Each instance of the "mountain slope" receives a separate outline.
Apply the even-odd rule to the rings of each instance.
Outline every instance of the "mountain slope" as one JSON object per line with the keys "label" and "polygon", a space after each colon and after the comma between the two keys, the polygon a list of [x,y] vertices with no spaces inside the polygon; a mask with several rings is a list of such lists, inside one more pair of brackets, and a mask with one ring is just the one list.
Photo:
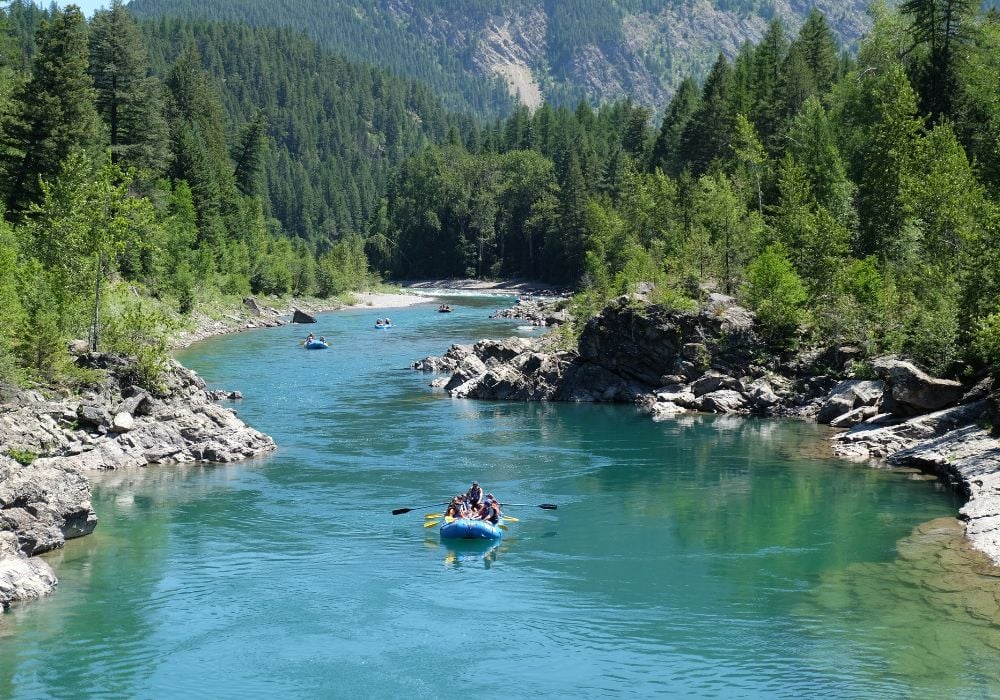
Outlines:
{"label": "mountain slope", "polygon": [[585,97],[598,101],[627,96],[647,105],[663,107],[683,75],[703,75],[720,50],[732,58],[744,41],[758,41],[772,18],[780,18],[791,31],[797,29],[813,6],[823,12],[843,44],[852,44],[866,27],[865,0],[671,0],[468,0],[458,3],[441,0],[279,0],[262,4],[253,0],[214,0],[210,3],[187,0],[133,0],[128,6],[137,17],[179,16],[246,22],[255,25],[287,26],[308,33],[326,47],[352,58],[374,63],[431,85],[451,108],[483,114],[505,113],[510,107],[509,93],[532,107],[544,100],[570,105]]}

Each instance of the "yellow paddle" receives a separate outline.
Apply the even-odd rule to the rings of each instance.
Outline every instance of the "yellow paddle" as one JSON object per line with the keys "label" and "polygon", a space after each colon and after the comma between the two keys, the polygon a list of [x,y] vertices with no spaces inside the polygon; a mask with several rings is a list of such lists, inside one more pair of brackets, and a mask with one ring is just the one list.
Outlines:
{"label": "yellow paddle", "polygon": [[427,520],[432,519],[438,519],[444,516],[442,515],[444,514],[434,513],[432,514],[428,514],[423,517]]}
{"label": "yellow paddle", "polygon": [[428,521],[422,526],[425,528],[430,528],[436,526],[440,524],[440,521]]}
{"label": "yellow paddle", "polygon": [[519,519],[511,516],[503,515],[502,518],[507,521],[516,522],[520,522]]}

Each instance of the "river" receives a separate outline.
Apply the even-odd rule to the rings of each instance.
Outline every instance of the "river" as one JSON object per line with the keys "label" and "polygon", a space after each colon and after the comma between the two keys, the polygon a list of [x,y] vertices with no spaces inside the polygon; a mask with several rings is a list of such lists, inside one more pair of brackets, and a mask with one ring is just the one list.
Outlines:
{"label": "river", "polygon": [[[1000,595],[997,574],[966,548],[952,519],[959,502],[932,481],[830,459],[822,448],[826,429],[802,422],[684,416],[657,424],[628,406],[501,403],[451,400],[406,366],[453,343],[513,334],[517,323],[487,318],[510,300],[456,297],[453,314],[437,314],[436,303],[391,311],[395,328],[374,330],[378,309],[357,309],[321,315],[315,327],[288,326],[211,339],[184,352],[179,358],[215,388],[240,389],[247,398],[232,405],[246,421],[275,438],[280,448],[267,458],[237,464],[165,466],[95,476],[96,533],[47,556],[61,579],[55,595],[0,616],[0,698],[316,697],[433,698],[470,694],[505,697],[985,697],[1000,694]],[[509,530],[499,545],[445,546],[422,517],[474,479],[511,504]],[[331,350],[306,352],[297,343],[308,329],[332,339]],[[389,511],[402,507],[421,508],[397,517]]]}

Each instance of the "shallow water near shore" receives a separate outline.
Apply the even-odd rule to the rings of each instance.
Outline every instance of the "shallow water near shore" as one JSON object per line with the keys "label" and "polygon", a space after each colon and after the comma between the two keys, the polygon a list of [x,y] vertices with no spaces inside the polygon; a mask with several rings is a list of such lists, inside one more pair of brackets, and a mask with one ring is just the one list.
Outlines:
{"label": "shallow water near shore", "polygon": [[[406,370],[411,361],[444,352],[451,343],[516,334],[517,322],[486,318],[502,301],[463,296],[447,300],[456,311],[438,315],[437,303],[390,311],[395,328],[374,330],[378,309],[354,309],[320,316],[318,324],[255,331],[201,342],[179,356],[214,388],[239,389],[247,398],[232,405],[247,422],[275,437],[280,449],[269,457],[239,464],[167,466],[95,476],[96,532],[47,557],[61,579],[56,595],[0,615],[0,697],[317,697],[436,698],[466,691],[508,697],[986,697],[1000,694],[1000,577],[965,545],[954,517],[959,502],[933,482],[826,458],[819,448],[828,432],[807,423],[699,416],[655,423],[631,407],[455,401],[427,386],[432,376]],[[444,546],[422,517],[475,478],[511,505],[508,535],[498,544]],[[333,341],[329,351],[305,351],[297,342],[310,330]],[[391,516],[392,508],[422,507],[408,514]],[[558,511],[532,507],[556,502]]]}

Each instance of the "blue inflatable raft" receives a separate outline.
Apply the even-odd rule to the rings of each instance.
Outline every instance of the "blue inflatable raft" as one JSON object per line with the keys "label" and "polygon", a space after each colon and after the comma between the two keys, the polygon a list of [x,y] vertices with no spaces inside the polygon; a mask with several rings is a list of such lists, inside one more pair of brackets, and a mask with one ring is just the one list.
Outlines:
{"label": "blue inflatable raft", "polygon": [[483,520],[460,518],[441,526],[440,535],[442,539],[498,539],[502,537],[503,531],[499,526]]}
{"label": "blue inflatable raft", "polygon": [[305,343],[305,348],[311,350],[322,349],[326,349],[330,346],[326,343],[318,340],[314,340],[309,342]]}
{"label": "blue inflatable raft", "polygon": [[392,324],[375,324],[375,328],[378,329],[389,329],[393,327]]}

